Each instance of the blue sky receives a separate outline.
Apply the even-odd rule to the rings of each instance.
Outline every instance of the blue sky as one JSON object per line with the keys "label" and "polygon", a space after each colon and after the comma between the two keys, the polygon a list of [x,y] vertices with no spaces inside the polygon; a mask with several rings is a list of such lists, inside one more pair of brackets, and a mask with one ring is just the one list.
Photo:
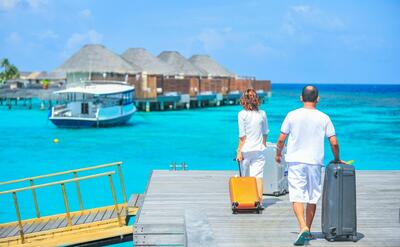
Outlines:
{"label": "blue sky", "polygon": [[0,0],[0,57],[6,57],[23,71],[40,70],[53,70],[86,43],[101,43],[118,54],[130,47],[143,47],[156,55],[165,50],[177,50],[187,57],[193,54],[209,54],[216,60],[239,75],[253,75],[260,79],[269,79],[277,83],[307,82],[320,83],[400,83],[400,1],[259,1],[255,0],[241,1],[158,1],[52,0]]}

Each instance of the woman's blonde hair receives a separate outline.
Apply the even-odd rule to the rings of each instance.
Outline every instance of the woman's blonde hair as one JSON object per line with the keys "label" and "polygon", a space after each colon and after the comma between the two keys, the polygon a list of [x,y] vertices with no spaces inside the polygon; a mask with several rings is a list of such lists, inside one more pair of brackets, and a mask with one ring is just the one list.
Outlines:
{"label": "woman's blonde hair", "polygon": [[255,90],[251,88],[248,88],[243,94],[240,99],[240,103],[246,111],[247,110],[254,111],[258,111],[260,103],[259,98]]}

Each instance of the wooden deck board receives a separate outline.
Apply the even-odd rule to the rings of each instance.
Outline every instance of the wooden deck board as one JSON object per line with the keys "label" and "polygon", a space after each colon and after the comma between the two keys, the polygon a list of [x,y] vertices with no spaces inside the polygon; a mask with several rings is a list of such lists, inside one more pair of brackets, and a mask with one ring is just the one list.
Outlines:
{"label": "wooden deck board", "polygon": [[[108,238],[107,236],[114,238],[118,241],[123,237],[125,238],[127,233],[132,233],[132,227],[121,226],[117,223],[115,208],[113,205],[104,207],[73,212],[70,213],[72,226],[68,226],[68,221],[65,214],[61,214],[39,218],[30,219],[22,221],[25,239],[30,239],[28,245],[37,246],[30,240],[39,241],[37,245],[55,243],[64,243],[61,241],[71,242],[73,238],[75,243],[80,243],[84,242],[86,238],[91,240],[102,240],[102,233],[104,233],[104,238]],[[10,222],[8,223],[0,224],[0,246],[20,244],[18,222]],[[122,217],[124,217],[126,208],[124,204],[119,204],[118,206]],[[85,237],[74,236],[72,232],[82,232]],[[57,235],[60,238],[58,241]],[[69,236],[68,238],[64,236]]]}
{"label": "wooden deck board", "polygon": [[[185,209],[201,209],[207,218],[217,246],[235,246],[239,247],[246,246],[291,246],[297,235],[297,222],[294,216],[287,196],[275,197],[265,196],[263,201],[266,208],[261,215],[253,214],[245,214],[233,215],[230,209],[228,181],[229,177],[237,173],[233,171],[153,171],[142,206],[136,218],[135,227],[160,225],[164,227],[163,232],[174,232],[173,228],[167,228],[168,224],[183,226]],[[360,240],[356,243],[344,241],[334,243],[335,246],[379,246],[400,247],[400,221],[399,217],[400,203],[400,171],[357,171],[357,203],[358,233]],[[316,240],[310,241],[310,246],[333,246],[331,243],[322,238],[321,229],[321,207],[319,203],[317,210],[312,231],[317,236]],[[134,241],[143,244],[144,239],[142,235],[147,235],[148,243],[164,241],[160,234],[155,230],[149,233],[134,233]],[[181,239],[179,236],[175,236],[166,241]]]}

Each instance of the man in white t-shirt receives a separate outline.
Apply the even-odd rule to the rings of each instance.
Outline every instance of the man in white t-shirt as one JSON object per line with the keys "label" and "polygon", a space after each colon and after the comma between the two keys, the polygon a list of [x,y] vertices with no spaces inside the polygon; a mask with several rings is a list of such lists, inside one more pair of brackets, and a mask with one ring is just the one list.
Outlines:
{"label": "man in white t-shirt", "polygon": [[[310,85],[303,88],[302,95],[300,99],[303,103],[303,107],[289,112],[283,122],[281,128],[281,133],[278,139],[277,146],[276,160],[279,164],[282,158],[281,155],[286,139],[288,136],[287,151],[285,156],[285,160],[288,164],[289,197],[293,205],[293,209],[298,221],[300,228],[300,232],[294,244],[295,245],[304,245],[304,242],[312,238],[310,231],[315,213],[317,203],[321,195],[322,188],[321,179],[321,169],[323,165],[324,155],[324,140],[326,136],[329,140],[335,161],[340,162],[339,155],[339,147],[334,128],[329,116],[316,109],[316,106],[319,101],[318,91],[316,87]],[[304,217],[304,203],[307,203],[306,212],[306,217]]]}

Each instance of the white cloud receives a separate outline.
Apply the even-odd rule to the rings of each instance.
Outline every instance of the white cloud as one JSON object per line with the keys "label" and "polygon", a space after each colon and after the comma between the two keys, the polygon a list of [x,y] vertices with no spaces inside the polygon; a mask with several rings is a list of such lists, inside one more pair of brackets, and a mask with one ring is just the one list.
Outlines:
{"label": "white cloud", "polygon": [[37,9],[39,9],[43,7],[48,4],[47,0],[26,0],[26,2],[30,8]]}
{"label": "white cloud", "polygon": [[92,17],[92,13],[90,9],[85,9],[79,12],[79,17],[83,19],[88,19]]}
{"label": "white cloud", "polygon": [[292,6],[286,14],[282,26],[283,31],[290,35],[305,35],[307,32],[310,36],[312,31],[316,31],[321,32],[335,32],[344,30],[346,27],[345,23],[338,17],[330,14],[318,8],[305,5],[295,5],[297,6]]}
{"label": "white cloud", "polygon": [[10,11],[14,9],[18,4],[21,1],[17,0],[0,0],[0,10],[6,11]]}
{"label": "white cloud", "polygon": [[60,36],[58,34],[51,30],[47,30],[40,32],[35,35],[38,39],[42,40],[51,39],[56,39]]}
{"label": "white cloud", "polygon": [[203,48],[206,52],[209,52],[223,48],[226,44],[226,43],[230,41],[235,34],[234,33],[232,28],[230,27],[224,27],[226,28],[218,29],[210,28],[204,29],[197,35],[196,40],[200,42]]}
{"label": "white cloud", "polygon": [[296,6],[292,6],[291,9],[296,12],[301,13],[305,13],[310,11],[311,7],[306,5],[298,5]]}
{"label": "white cloud", "polygon": [[84,33],[75,33],[71,35],[71,36],[67,41],[66,47],[69,49],[72,49],[80,45],[82,45],[86,43],[99,43],[102,41],[103,35],[94,30],[89,30],[88,32]]}
{"label": "white cloud", "polygon": [[7,11],[11,11],[15,9],[20,6],[20,7],[24,8],[33,9],[40,9],[44,7],[48,3],[47,0],[0,0],[0,10]]}
{"label": "white cloud", "polygon": [[8,45],[18,45],[22,42],[22,38],[20,36],[17,32],[13,32],[11,33],[7,36],[5,40]]}

